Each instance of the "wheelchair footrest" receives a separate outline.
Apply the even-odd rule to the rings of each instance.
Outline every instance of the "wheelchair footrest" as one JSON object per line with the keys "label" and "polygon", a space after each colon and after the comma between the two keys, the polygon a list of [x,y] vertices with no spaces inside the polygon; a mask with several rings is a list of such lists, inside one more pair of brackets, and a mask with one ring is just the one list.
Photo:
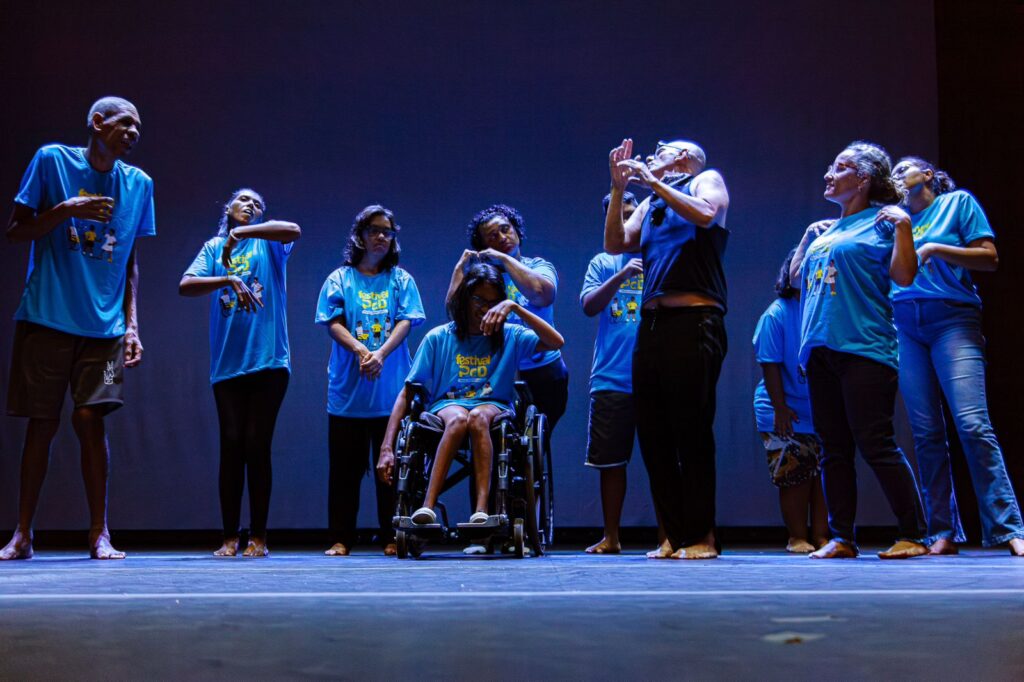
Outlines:
{"label": "wheelchair footrest", "polygon": [[440,533],[444,531],[444,527],[440,523],[426,524],[418,524],[412,521],[412,518],[407,516],[395,516],[393,519],[393,526],[396,530],[400,530],[415,533]]}
{"label": "wheelchair footrest", "polygon": [[489,515],[487,521],[483,523],[461,523],[457,524],[457,528],[461,534],[471,534],[477,531],[486,534],[503,528],[507,528],[508,524],[508,517],[505,515]]}

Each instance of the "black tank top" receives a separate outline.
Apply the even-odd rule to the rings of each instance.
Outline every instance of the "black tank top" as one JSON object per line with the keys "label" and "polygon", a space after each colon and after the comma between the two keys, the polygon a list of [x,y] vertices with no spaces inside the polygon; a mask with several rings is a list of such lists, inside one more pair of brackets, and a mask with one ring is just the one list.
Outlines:
{"label": "black tank top", "polygon": [[[644,268],[643,304],[664,294],[691,292],[710,297],[726,309],[727,287],[722,263],[729,235],[729,230],[716,224],[703,228],[689,222],[667,206],[666,202],[654,194],[641,227],[641,246]],[[689,186],[694,176],[689,176],[669,185],[676,190],[692,196]]]}

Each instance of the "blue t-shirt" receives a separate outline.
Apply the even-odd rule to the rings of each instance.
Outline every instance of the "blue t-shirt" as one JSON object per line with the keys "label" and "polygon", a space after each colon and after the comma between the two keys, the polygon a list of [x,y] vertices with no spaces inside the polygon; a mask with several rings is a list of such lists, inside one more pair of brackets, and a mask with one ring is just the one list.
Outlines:
{"label": "blue t-shirt", "polygon": [[[314,322],[325,326],[338,317],[349,332],[369,350],[375,351],[384,344],[399,321],[408,319],[413,327],[423,323],[425,316],[418,288],[408,272],[397,266],[374,276],[366,276],[353,267],[343,266],[330,274],[321,289]],[[407,337],[385,360],[378,379],[370,380],[359,374],[359,357],[333,341],[328,367],[328,387],[327,410],[330,415],[354,418],[369,418],[389,415],[411,365]]]}
{"label": "blue t-shirt", "polygon": [[522,360],[535,352],[539,339],[534,331],[526,327],[506,322],[503,326],[504,344],[498,351],[492,351],[490,337],[481,335],[469,336],[463,341],[459,341],[454,332],[454,322],[439,326],[428,332],[418,349],[406,382],[423,384],[427,392],[429,411],[435,413],[450,405],[459,405],[470,409],[480,404],[493,404],[506,409],[511,407],[514,397],[516,371]]}
{"label": "blue t-shirt", "polygon": [[[931,205],[919,213],[911,215],[915,248],[931,242],[963,248],[976,239],[987,238],[994,239],[994,233],[982,208],[971,194],[962,189],[937,196]],[[893,284],[893,299],[897,301],[917,299],[944,299],[980,306],[981,301],[967,268],[949,263],[940,257],[932,257],[925,265],[920,267],[912,284],[908,288]]]}
{"label": "blue t-shirt", "polygon": [[[800,302],[796,297],[787,299],[777,298],[763,313],[756,326],[753,338],[756,359],[759,364],[768,363],[780,364],[786,405],[796,412],[799,421],[793,423],[793,431],[799,433],[814,433],[807,383],[798,362],[801,329],[800,324]],[[774,428],[774,409],[762,377],[755,390],[754,406],[758,432],[772,432]]]}
{"label": "blue t-shirt", "polygon": [[[503,273],[507,297],[542,319],[554,328],[554,302],[547,306],[540,307],[530,304],[520,291],[508,273]],[[552,263],[540,257],[520,257],[520,262],[525,266],[552,283],[557,294],[558,279],[556,271]],[[548,365],[560,359],[561,355],[559,350],[535,353],[523,359],[519,365],[519,369],[528,370]],[[507,322],[522,325],[523,321],[518,315],[510,314],[507,318]]]}
{"label": "blue t-shirt", "polygon": [[891,226],[875,228],[874,221],[879,207],[873,207],[837,221],[808,247],[801,269],[802,330],[799,363],[805,367],[811,351],[815,346],[825,346],[834,350],[858,355],[897,368],[897,341],[889,295],[891,284],[889,270],[895,235]]}
{"label": "blue t-shirt", "polygon": [[124,301],[128,262],[136,238],[156,234],[152,179],[141,170],[117,160],[109,172],[100,172],[93,169],[86,158],[85,149],[54,144],[39,148],[25,172],[15,202],[41,213],[75,196],[108,196],[115,201],[111,218],[107,224],[76,218],[69,218],[32,243],[24,291],[14,319],[28,321],[76,335],[98,338],[114,338],[125,334]]}
{"label": "blue t-shirt", "polygon": [[[632,357],[640,314],[640,302],[644,281],[643,274],[637,274],[623,281],[611,302],[599,313],[599,326],[595,345],[590,382],[590,392],[612,391],[632,393],[631,371],[632,367]],[[585,296],[615,276],[632,259],[640,254],[628,254],[612,255],[601,252],[590,261],[580,296],[581,305]]]}
{"label": "blue t-shirt", "polygon": [[254,312],[240,311],[233,287],[226,286],[210,294],[210,384],[243,375],[274,368],[290,369],[290,361],[286,311],[286,263],[294,245],[256,238],[243,239],[233,248],[230,272],[224,268],[220,258],[226,237],[214,237],[206,242],[184,274],[188,276],[209,277],[238,276],[264,304]]}

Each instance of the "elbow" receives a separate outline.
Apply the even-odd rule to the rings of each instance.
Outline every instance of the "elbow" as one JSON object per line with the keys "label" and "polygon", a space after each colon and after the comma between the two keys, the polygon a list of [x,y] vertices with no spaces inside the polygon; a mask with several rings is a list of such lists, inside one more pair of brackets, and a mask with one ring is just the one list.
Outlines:
{"label": "elbow", "polygon": [[284,243],[289,243],[298,241],[302,235],[301,227],[297,224],[288,222],[284,222],[280,224],[284,230],[286,230],[288,236]]}
{"label": "elbow", "polygon": [[917,272],[906,273],[906,271],[892,274],[892,278],[895,283],[902,287],[908,287],[913,283],[916,273]]}
{"label": "elbow", "polygon": [[999,264],[999,259],[997,254],[993,253],[986,263],[987,267],[986,266],[985,271],[992,272],[997,271]]}
{"label": "elbow", "polygon": [[550,344],[550,350],[558,350],[562,348],[564,344],[564,339],[561,334],[554,330],[554,334],[552,339],[553,343]]}
{"label": "elbow", "polygon": [[604,251],[611,255],[619,255],[625,252],[620,244],[615,244],[610,242],[606,239],[603,245]]}
{"label": "elbow", "polygon": [[190,283],[191,277],[186,276],[181,279],[179,283],[178,292],[180,296],[191,296],[190,287]]}

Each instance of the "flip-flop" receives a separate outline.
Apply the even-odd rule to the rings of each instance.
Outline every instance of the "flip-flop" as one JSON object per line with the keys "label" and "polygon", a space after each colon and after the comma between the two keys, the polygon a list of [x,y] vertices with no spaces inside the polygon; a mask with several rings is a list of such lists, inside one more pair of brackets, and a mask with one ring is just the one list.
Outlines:
{"label": "flip-flop", "polygon": [[411,518],[412,522],[419,525],[436,524],[436,514],[432,509],[424,507],[414,512]]}

